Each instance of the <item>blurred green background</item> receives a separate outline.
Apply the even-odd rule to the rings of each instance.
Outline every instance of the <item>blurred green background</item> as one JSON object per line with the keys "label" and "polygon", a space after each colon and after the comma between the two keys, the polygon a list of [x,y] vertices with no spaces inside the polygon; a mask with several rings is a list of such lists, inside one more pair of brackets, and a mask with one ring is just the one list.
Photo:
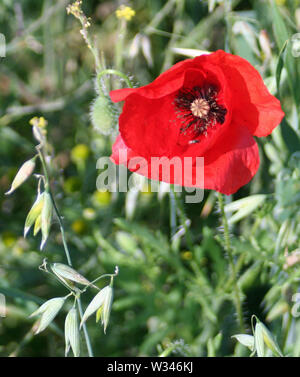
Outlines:
{"label": "blurred green background", "polygon": [[[4,195],[22,162],[34,155],[34,143],[29,120],[35,116],[44,116],[48,121],[48,141],[53,146],[52,183],[56,199],[63,216],[74,266],[90,280],[104,273],[113,273],[116,264],[121,270],[114,282],[115,296],[107,334],[103,335],[103,328],[91,318],[87,323],[96,356],[156,356],[172,344],[177,344],[176,354],[196,356],[233,356],[250,355],[249,351],[231,338],[239,329],[233,303],[233,286],[224,249],[215,193],[206,190],[204,200],[198,204],[179,204],[175,237],[170,237],[170,197],[148,192],[136,194],[97,192],[96,187],[97,172],[96,161],[100,156],[110,156],[113,137],[104,137],[94,131],[89,118],[90,105],[95,97],[94,82],[95,70],[93,57],[82,38],[78,21],[66,12],[67,0],[2,0],[0,6],[0,32],[6,36],[6,57],[0,60],[0,292],[6,296],[8,316],[0,319],[0,356],[64,356],[64,313],[59,314],[53,326],[37,336],[33,336],[32,327],[35,321],[27,316],[45,300],[67,294],[66,289],[50,276],[37,269],[45,257],[52,262],[66,263],[58,225],[55,217],[45,251],[39,252],[40,236],[22,238],[24,221],[36,195],[37,180],[32,177],[10,197]],[[225,41],[232,52],[247,59],[259,70],[272,94],[280,96],[287,119],[269,137],[258,140],[262,164],[255,178],[235,195],[227,198],[227,202],[257,194],[266,194],[265,200],[244,216],[232,219],[231,236],[243,299],[244,319],[250,334],[250,318],[254,313],[269,327],[286,355],[300,356],[300,320],[291,314],[299,284],[300,187],[299,95],[300,67],[297,47],[291,39],[283,51],[284,43],[300,30],[300,0],[211,1],[187,0],[138,0],[127,3],[137,12],[128,25],[124,42],[122,71],[131,76],[137,85],[145,85],[174,63],[187,57],[188,53],[182,49],[216,50],[225,48]],[[82,9],[91,19],[91,35],[95,36],[96,45],[105,57],[106,67],[116,67],[115,48],[120,23],[114,12],[122,2],[114,1],[84,0]],[[85,308],[95,292],[90,291],[83,299]],[[188,223],[189,237],[184,234],[183,222]],[[117,80],[110,80],[112,88],[118,85]],[[229,2],[232,7],[230,14],[226,10]],[[87,352],[82,341],[82,355]]]}

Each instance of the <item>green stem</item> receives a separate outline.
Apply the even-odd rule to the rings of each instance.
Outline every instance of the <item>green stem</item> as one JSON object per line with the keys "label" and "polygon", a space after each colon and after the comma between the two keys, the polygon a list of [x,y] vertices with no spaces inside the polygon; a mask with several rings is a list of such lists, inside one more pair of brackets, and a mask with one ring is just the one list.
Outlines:
{"label": "green stem", "polygon": [[115,66],[117,70],[121,70],[123,65],[123,60],[124,42],[126,34],[127,27],[127,23],[126,19],[122,18],[120,21],[119,25],[118,36],[115,51]]}
{"label": "green stem", "polygon": [[[48,170],[45,158],[42,149],[38,146],[37,149],[42,165],[44,173],[45,179],[45,188],[47,192],[49,192],[53,206],[55,212],[58,219],[59,224],[62,237],[63,245],[67,260],[69,266],[72,267],[72,263],[70,254],[66,240],[64,227],[60,213],[57,206],[53,195],[51,190]],[[88,332],[85,324],[83,324],[83,330],[87,347],[89,357],[94,357],[93,352]],[[79,313],[82,319],[83,313],[82,306],[80,296],[77,300]]]}
{"label": "green stem", "polygon": [[231,279],[233,282],[235,298],[235,304],[239,322],[241,332],[245,332],[245,329],[242,311],[241,301],[241,294],[240,289],[237,282],[237,274],[234,262],[234,259],[230,241],[229,229],[228,224],[227,218],[225,212],[223,195],[220,193],[218,193],[218,197],[219,205],[221,213],[223,226],[224,230],[225,245],[225,249],[227,253],[229,261],[231,272]]}
{"label": "green stem", "polygon": [[171,188],[169,197],[170,199],[169,206],[170,204],[170,224],[171,234],[171,238],[173,237],[176,231],[176,205],[175,194],[173,190]]}
{"label": "green stem", "polygon": [[99,83],[99,85],[100,89],[102,85],[101,84],[100,80],[102,76],[107,75],[116,75],[120,77],[125,81],[129,88],[133,88],[133,86],[128,76],[121,72],[117,70],[113,69],[107,69],[103,70],[97,74],[97,79]]}
{"label": "green stem", "polygon": [[183,207],[181,200],[176,194],[177,194],[174,189],[174,185],[171,185],[171,189],[172,189],[179,215],[183,228],[184,226],[186,242],[190,250],[191,251],[192,251],[194,247],[193,244],[192,236],[189,228],[187,224],[187,220],[188,220]]}

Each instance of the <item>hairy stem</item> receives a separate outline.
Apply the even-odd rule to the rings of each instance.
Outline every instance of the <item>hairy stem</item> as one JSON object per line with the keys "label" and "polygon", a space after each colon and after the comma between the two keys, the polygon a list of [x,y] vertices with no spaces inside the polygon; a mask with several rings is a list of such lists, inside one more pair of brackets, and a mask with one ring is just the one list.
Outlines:
{"label": "hairy stem", "polygon": [[228,256],[231,273],[231,279],[233,282],[236,309],[241,332],[245,331],[244,321],[243,318],[241,302],[242,302],[240,289],[237,282],[237,274],[234,262],[233,254],[231,245],[230,240],[229,230],[227,218],[225,212],[223,195],[220,193],[218,193],[218,198],[222,219],[223,228],[224,228],[225,249]]}
{"label": "hairy stem", "polygon": [[133,88],[133,86],[128,76],[121,72],[117,70],[113,69],[105,69],[98,73],[97,78],[99,85],[100,89],[101,87],[101,83],[100,79],[105,75],[116,75],[123,79],[125,81],[129,88]]}

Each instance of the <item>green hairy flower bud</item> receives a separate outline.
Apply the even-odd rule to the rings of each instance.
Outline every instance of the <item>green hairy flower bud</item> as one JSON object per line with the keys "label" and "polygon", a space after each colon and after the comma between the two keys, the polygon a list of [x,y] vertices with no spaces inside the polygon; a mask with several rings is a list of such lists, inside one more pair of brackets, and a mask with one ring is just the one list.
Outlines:
{"label": "green hairy flower bud", "polygon": [[91,121],[95,130],[104,135],[108,135],[112,133],[115,123],[115,118],[114,111],[115,113],[114,105],[108,97],[103,95],[99,95],[92,104],[91,109],[90,115]]}

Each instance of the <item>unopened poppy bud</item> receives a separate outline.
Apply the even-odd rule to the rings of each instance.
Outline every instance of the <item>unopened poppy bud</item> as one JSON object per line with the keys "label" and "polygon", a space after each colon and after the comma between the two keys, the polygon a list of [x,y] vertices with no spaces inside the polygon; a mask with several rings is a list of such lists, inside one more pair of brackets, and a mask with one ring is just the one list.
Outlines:
{"label": "unopened poppy bud", "polygon": [[52,216],[52,203],[50,194],[46,191],[44,194],[44,201],[42,210],[41,215],[41,221],[42,241],[40,246],[40,250],[42,250],[46,242],[48,237],[51,224]]}
{"label": "unopened poppy bud", "polygon": [[13,192],[31,176],[35,168],[35,161],[36,157],[34,157],[23,164],[16,175],[11,185],[11,186],[10,190],[5,194],[7,195],[11,194]]}
{"label": "unopened poppy bud", "polygon": [[66,357],[68,353],[71,346],[74,356],[75,357],[79,357],[80,351],[80,339],[78,321],[78,316],[77,311],[75,307],[72,307],[72,308],[68,313],[66,317],[65,324],[65,340],[66,346],[65,351],[65,355]]}
{"label": "unopened poppy bud", "polygon": [[35,331],[35,335],[43,331],[53,320],[61,309],[64,303],[67,296],[65,297],[60,297],[51,299],[47,301],[42,305],[34,312],[30,315],[30,318],[37,315],[42,314],[38,329]]}
{"label": "unopened poppy bud", "polygon": [[36,200],[29,212],[26,219],[24,229],[24,236],[25,238],[27,234],[34,222],[35,223],[36,222],[38,218],[41,214],[44,202],[44,193],[38,195]]}
{"label": "unopened poppy bud", "polygon": [[115,124],[115,120],[114,111],[113,105],[109,98],[103,95],[101,95],[96,98],[92,104],[90,113],[91,121],[95,130],[104,135],[108,135],[112,133]]}

